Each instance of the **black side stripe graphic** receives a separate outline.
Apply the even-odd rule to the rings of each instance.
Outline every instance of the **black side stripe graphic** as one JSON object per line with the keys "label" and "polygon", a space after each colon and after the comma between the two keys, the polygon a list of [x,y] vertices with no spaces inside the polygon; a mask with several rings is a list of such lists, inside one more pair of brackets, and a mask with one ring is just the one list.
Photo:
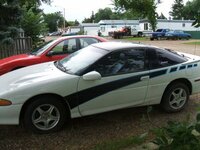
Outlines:
{"label": "black side stripe graphic", "polygon": [[192,65],[188,65],[187,68],[192,68],[194,66]]}
{"label": "black side stripe graphic", "polygon": [[175,68],[171,68],[170,73],[177,71],[177,67],[173,67]]}
{"label": "black side stripe graphic", "polygon": [[168,69],[157,71],[156,72],[148,73],[131,77],[126,78],[117,80],[106,83],[93,87],[86,89],[70,95],[64,98],[68,99],[67,100],[69,104],[71,109],[72,109],[80,105],[97,97],[105,94],[111,91],[116,90],[123,87],[127,86],[131,84],[137,83],[137,82],[141,81],[141,77],[144,76],[148,76],[149,74],[150,78],[152,78],[166,74],[167,70]]}
{"label": "black side stripe graphic", "polygon": [[187,69],[186,68],[186,66],[181,66],[179,70]]}
{"label": "black side stripe graphic", "polygon": [[200,79],[196,79],[195,82],[199,82],[200,80]]}

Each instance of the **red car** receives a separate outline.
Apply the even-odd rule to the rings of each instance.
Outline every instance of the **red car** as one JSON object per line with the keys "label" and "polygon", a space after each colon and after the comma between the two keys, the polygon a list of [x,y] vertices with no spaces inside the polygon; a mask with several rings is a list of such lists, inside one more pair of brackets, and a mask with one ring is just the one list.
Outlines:
{"label": "red car", "polygon": [[44,44],[33,51],[27,54],[22,54],[13,56],[6,58],[0,60],[0,75],[4,74],[10,71],[18,69],[23,67],[40,63],[52,61],[59,60],[67,56],[67,55],[87,46],[94,43],[102,42],[106,42],[107,40],[103,38],[96,36],[78,35],[80,36],[76,36],[62,37]]}

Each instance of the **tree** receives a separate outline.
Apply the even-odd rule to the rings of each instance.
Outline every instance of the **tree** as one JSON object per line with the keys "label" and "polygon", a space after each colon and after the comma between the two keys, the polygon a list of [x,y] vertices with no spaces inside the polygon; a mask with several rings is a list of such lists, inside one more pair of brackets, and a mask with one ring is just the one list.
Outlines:
{"label": "tree", "polygon": [[74,22],[74,26],[78,26],[80,24],[76,19]]}
{"label": "tree", "polygon": [[112,9],[107,7],[108,8],[101,9],[100,8],[96,14],[95,15],[92,11],[92,15],[88,18],[85,18],[83,21],[83,23],[93,23],[93,22],[97,23],[101,20],[106,20],[113,19],[111,20],[125,19],[123,20],[128,19],[138,19],[138,15],[135,13],[131,13],[133,12],[126,10],[128,11],[122,12],[120,11],[116,9],[117,10],[112,11]]}
{"label": "tree", "polygon": [[112,10],[110,9],[112,8],[107,7],[103,9],[99,9],[95,15],[93,11],[92,14],[89,18],[86,18],[81,22],[86,23],[95,23],[93,22],[97,23],[101,20],[106,20],[111,19],[111,17],[113,14]]}
{"label": "tree", "polygon": [[[32,16],[34,13],[37,17],[38,13],[41,18],[41,14],[42,10],[38,9],[41,4],[41,2],[48,3],[50,3],[50,0],[1,0],[0,3],[0,43],[5,43],[9,44],[15,41],[13,40],[19,35],[18,32],[20,27],[25,26],[23,23],[24,23],[24,15],[25,17]],[[27,31],[25,27],[25,33],[26,34],[30,34],[26,32],[29,32],[29,28]],[[43,26],[42,22],[40,20],[38,27],[39,25]],[[28,23],[28,20],[34,21],[31,19],[29,19],[25,22]],[[31,8],[32,15],[30,15],[30,10]],[[23,9],[26,8],[26,10]]]}
{"label": "tree", "polygon": [[19,4],[17,0],[1,0],[0,3],[0,43],[3,44],[9,44],[14,42],[14,40],[12,40],[18,36],[19,24],[21,17],[21,10]]}
{"label": "tree", "polygon": [[54,12],[56,13],[44,14],[44,22],[46,23],[50,33],[51,32],[57,31],[58,27],[63,27],[63,23],[64,19],[61,13],[62,12]]}
{"label": "tree", "polygon": [[96,13],[94,18],[95,18],[94,22],[96,22],[96,23],[100,21],[101,20],[107,20],[111,19],[111,16],[113,13],[111,9],[112,8],[105,7],[107,8],[101,9],[99,9],[97,13]]}
{"label": "tree", "polygon": [[51,0],[19,0],[20,6],[22,6],[26,4],[26,7],[27,5],[28,9],[31,9],[29,8],[35,5],[35,6],[39,6],[43,3],[42,2],[46,4],[50,4],[49,5],[51,4]]}
{"label": "tree", "polygon": [[184,11],[183,9],[184,14],[184,18],[186,19],[195,20],[193,24],[193,26],[198,27],[200,27],[200,6],[199,8],[200,4],[200,0],[194,0],[192,1],[188,1],[184,7]]}
{"label": "tree", "polygon": [[158,19],[167,19],[163,14],[162,12],[161,15],[156,18]]}
{"label": "tree", "polygon": [[34,11],[32,11],[36,8],[34,7],[32,7],[28,9],[24,6],[23,9],[25,12],[23,15],[23,17],[21,21],[21,26],[24,31],[25,31],[25,35],[32,38],[33,42],[36,43],[37,43],[39,39],[39,35],[44,34],[47,30],[46,24],[44,23],[44,19],[42,13],[34,13]]}
{"label": "tree", "polygon": [[173,5],[172,6],[172,11],[169,12],[169,13],[173,18],[174,19],[182,19],[184,16],[184,12],[183,14],[184,7],[183,0],[175,0]]}
{"label": "tree", "polygon": [[154,0],[128,0],[130,1],[124,0],[113,0],[115,7],[121,10],[122,11],[128,11],[136,14],[141,18],[147,18],[149,21],[153,30],[155,30],[157,22],[156,21],[156,15],[157,17],[156,8],[156,2],[155,4]]}

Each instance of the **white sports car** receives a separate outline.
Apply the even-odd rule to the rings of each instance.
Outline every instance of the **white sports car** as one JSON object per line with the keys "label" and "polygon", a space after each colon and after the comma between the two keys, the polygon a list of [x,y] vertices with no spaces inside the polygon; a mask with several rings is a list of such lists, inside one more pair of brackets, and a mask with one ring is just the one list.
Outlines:
{"label": "white sports car", "polygon": [[160,49],[156,47],[129,43],[106,42],[92,45],[82,49],[59,61],[40,64],[20,69],[6,74],[0,77],[0,124],[16,124],[23,123],[26,128],[34,132],[41,133],[46,133],[59,130],[69,118],[74,118],[113,110],[130,107],[142,106],[147,105],[160,104],[165,111],[170,112],[176,112],[182,110],[186,105],[190,95],[200,91],[200,57],[188,54],[176,52],[166,49]]}

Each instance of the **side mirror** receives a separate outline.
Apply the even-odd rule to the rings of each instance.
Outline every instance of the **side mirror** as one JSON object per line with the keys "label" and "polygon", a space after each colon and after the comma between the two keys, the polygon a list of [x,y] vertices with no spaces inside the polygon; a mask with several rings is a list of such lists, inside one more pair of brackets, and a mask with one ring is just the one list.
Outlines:
{"label": "side mirror", "polygon": [[94,71],[87,73],[83,75],[83,79],[87,81],[89,81],[100,80],[101,78],[101,74],[95,71]]}
{"label": "side mirror", "polygon": [[50,51],[45,55],[48,56],[53,56],[54,55],[54,51]]}

